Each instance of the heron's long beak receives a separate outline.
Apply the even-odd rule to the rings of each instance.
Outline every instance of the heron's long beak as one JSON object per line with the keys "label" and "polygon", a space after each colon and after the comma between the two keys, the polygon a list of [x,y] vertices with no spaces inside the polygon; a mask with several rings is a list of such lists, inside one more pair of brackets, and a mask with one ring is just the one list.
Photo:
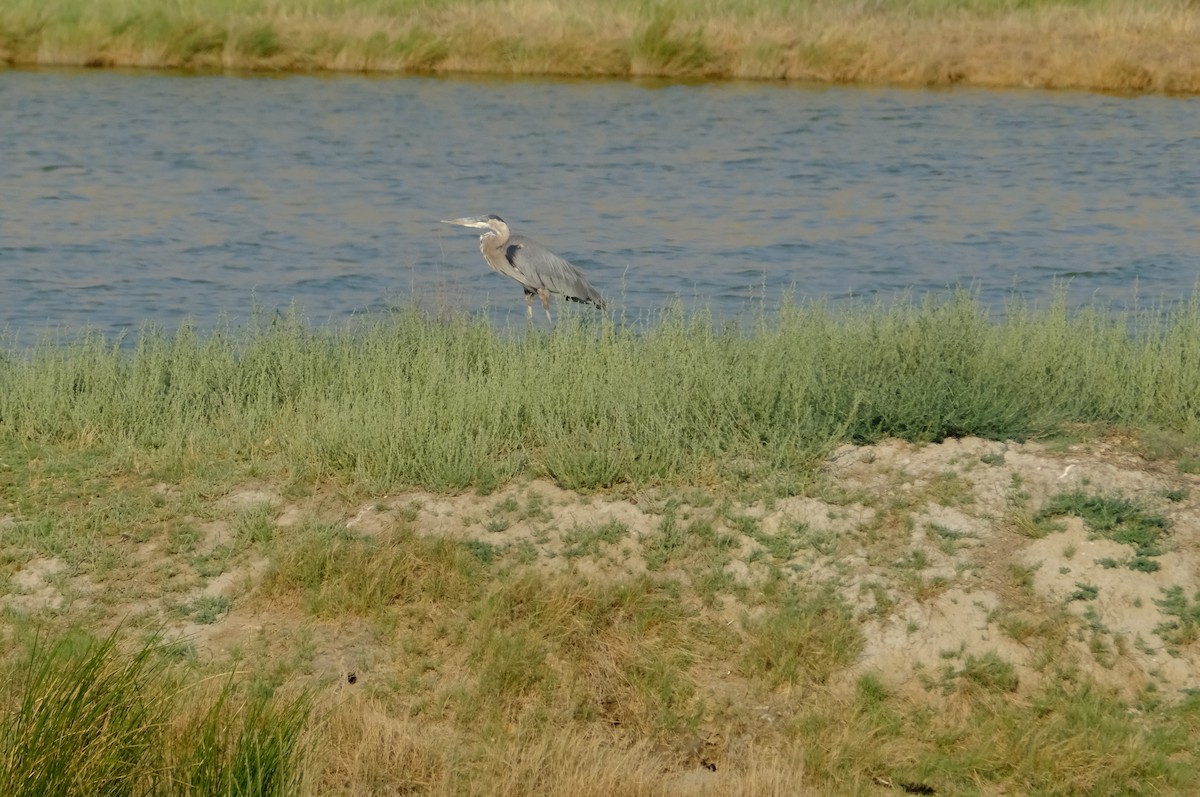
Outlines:
{"label": "heron's long beak", "polygon": [[441,220],[441,223],[444,223],[475,228],[489,228],[490,226],[486,217],[465,217],[451,220]]}

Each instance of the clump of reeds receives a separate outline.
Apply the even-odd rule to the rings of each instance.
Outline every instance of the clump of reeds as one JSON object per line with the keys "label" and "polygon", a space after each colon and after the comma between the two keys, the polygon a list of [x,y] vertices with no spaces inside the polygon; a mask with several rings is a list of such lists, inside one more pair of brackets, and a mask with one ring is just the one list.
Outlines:
{"label": "clump of reeds", "polygon": [[281,0],[267,4],[205,0],[184,4],[145,3],[140,0],[11,0],[0,7],[0,63],[219,69],[314,70],[641,76],[693,76],[931,85],[1039,86],[1142,91],[1200,91],[1200,60],[1193,45],[1200,30],[1200,11],[1192,4],[1161,0],[1143,4],[1128,0],[1041,0],[1036,2],[927,0],[901,4],[853,0],[818,3],[780,3],[775,0],[729,0],[720,3],[674,0],[652,3],[633,0],[566,2],[481,2],[346,3],[339,0]]}

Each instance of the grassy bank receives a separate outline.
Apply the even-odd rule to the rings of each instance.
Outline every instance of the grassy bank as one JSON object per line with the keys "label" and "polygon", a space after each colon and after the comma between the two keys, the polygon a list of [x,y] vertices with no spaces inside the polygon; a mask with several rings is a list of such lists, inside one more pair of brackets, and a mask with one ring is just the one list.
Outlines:
{"label": "grassy bank", "polygon": [[[1200,702],[1191,689],[1200,646],[1195,536],[1200,462],[1200,308],[1195,303],[1130,315],[1055,306],[994,316],[963,295],[918,304],[786,307],[751,324],[714,332],[710,319],[670,311],[647,329],[568,313],[557,329],[503,332],[471,319],[432,320],[414,313],[359,327],[323,330],[283,316],[208,335],[149,332],[125,342],[87,336],[4,353],[0,363],[0,792],[110,794],[730,795],[787,794],[1193,794],[1200,786]],[[1117,431],[1137,453],[1098,457],[980,439],[920,447],[893,441],[827,456],[841,442],[1079,435],[1078,424]],[[1141,619],[1131,631],[1121,605]]]}
{"label": "grassy bank", "polygon": [[115,66],[250,70],[338,70],[342,71],[708,77],[922,85],[1038,86],[1138,91],[1200,92],[1200,57],[1194,44],[1200,34],[1200,8],[1178,0],[1040,0],[1036,2],[927,0],[901,4],[847,0],[810,4],[755,0],[726,0],[716,3],[627,0],[612,2],[466,2],[462,0],[379,0],[351,3],[340,0],[205,0],[181,5],[139,0],[11,0],[0,7],[0,59],[11,64]]}
{"label": "grassy bank", "polygon": [[297,319],[266,319],[250,329],[199,336],[185,328],[176,334],[145,333],[131,348],[94,336],[7,355],[0,363],[0,435],[26,445],[61,444],[137,455],[148,466],[175,469],[210,460],[246,461],[305,482],[333,479],[375,490],[411,486],[436,490],[491,489],[518,475],[545,476],[572,490],[706,482],[770,482],[782,489],[804,478],[812,463],[843,441],[869,442],[889,436],[920,442],[967,434],[1000,440],[1045,435],[1067,424],[1102,424],[1197,433],[1200,410],[1200,304],[1125,315],[1097,310],[1069,311],[1061,304],[1033,312],[1014,307],[999,321],[969,295],[941,300],[836,310],[817,305],[788,306],[753,327],[714,331],[710,318],[669,309],[651,329],[637,330],[593,317],[569,316],[554,333],[507,335],[478,320],[431,321],[416,313],[352,329],[310,329]]}

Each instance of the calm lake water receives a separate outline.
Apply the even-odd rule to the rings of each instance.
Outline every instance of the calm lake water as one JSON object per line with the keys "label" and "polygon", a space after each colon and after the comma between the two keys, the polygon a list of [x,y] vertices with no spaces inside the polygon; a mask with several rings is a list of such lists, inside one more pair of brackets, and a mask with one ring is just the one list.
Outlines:
{"label": "calm lake water", "polygon": [[1070,301],[1130,304],[1191,295],[1200,273],[1200,99],[1015,91],[921,91],[756,84],[654,85],[621,82],[288,76],[283,78],[12,70],[0,72],[0,325],[21,337],[48,326],[71,331],[87,324],[113,334],[154,320],[172,329],[188,316],[201,326],[295,303],[314,324],[382,314],[411,302],[489,312],[501,323],[525,320],[520,287],[486,269],[473,234],[437,220],[491,212],[574,261],[628,318],[646,317],[674,296],[731,316],[755,299],[875,297],[969,285],[997,307],[1014,292],[1044,303],[1057,280],[1068,280]]}

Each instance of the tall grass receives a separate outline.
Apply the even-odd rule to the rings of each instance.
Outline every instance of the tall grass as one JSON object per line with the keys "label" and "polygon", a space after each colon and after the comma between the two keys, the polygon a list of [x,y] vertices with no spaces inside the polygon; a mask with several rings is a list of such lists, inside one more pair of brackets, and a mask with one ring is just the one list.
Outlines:
{"label": "tall grass", "polygon": [[587,0],[536,2],[485,0],[277,0],[268,3],[225,0],[167,3],[150,0],[8,0],[0,6],[0,63],[224,69],[320,69],[398,72],[469,72],[638,76],[655,75],[927,84],[1023,85],[1130,90],[1200,91],[1200,63],[1193,45],[1200,25],[1196,4],[1171,0],[921,0],[899,3],[841,0],[808,4],[774,0],[658,0]]}
{"label": "tall grass", "polygon": [[547,475],[567,487],[586,489],[715,479],[760,481],[797,478],[835,444],[894,436],[919,442],[972,434],[995,439],[1023,439],[1053,432],[1065,423],[1098,423],[1194,432],[1200,424],[1200,304],[1186,304],[1125,314],[1096,309],[1069,311],[1061,301],[1043,310],[1015,307],[997,319],[973,297],[962,294],[926,301],[836,309],[821,305],[788,305],[753,326],[716,330],[708,316],[670,309],[647,330],[567,316],[555,331],[509,334],[467,317],[435,322],[414,312],[356,328],[311,328],[296,318],[265,319],[243,330],[144,332],[131,347],[90,333],[66,343],[47,343],[0,358],[0,436],[12,442],[64,445],[111,451],[135,447],[151,465],[230,458],[284,471],[304,480],[335,478],[378,490],[407,485],[437,490],[492,487],[518,474]]}
{"label": "tall grass", "polygon": [[230,679],[213,696],[200,689],[182,689],[160,645],[153,639],[131,652],[121,650],[116,632],[101,640],[73,630],[48,643],[40,636],[29,646],[23,666],[9,666],[0,699],[0,793],[10,797],[54,795],[288,795],[296,793],[302,771],[301,734],[309,716],[305,699],[287,701],[260,689],[244,699]]}

